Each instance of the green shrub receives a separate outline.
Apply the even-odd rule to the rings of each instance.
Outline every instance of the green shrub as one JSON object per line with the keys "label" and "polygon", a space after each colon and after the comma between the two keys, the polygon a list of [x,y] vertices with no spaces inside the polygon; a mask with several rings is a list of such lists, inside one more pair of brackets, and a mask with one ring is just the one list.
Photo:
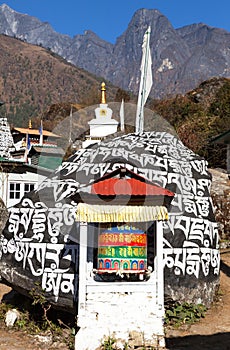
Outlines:
{"label": "green shrub", "polygon": [[168,325],[175,327],[179,327],[184,324],[191,324],[196,322],[205,316],[205,311],[206,313],[207,309],[203,304],[177,303],[176,303],[172,306],[166,306],[165,311],[165,324]]}
{"label": "green shrub", "polygon": [[114,345],[116,341],[115,339],[109,336],[106,340],[105,339],[102,345],[102,349],[105,350],[114,350]]}

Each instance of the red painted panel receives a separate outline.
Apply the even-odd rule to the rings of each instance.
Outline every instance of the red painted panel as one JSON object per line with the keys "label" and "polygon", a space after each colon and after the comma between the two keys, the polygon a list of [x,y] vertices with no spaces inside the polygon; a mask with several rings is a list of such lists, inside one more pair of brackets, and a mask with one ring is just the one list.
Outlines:
{"label": "red painted panel", "polygon": [[166,189],[159,187],[161,186],[154,185],[137,180],[133,178],[111,178],[92,184],[91,194],[106,195],[142,195],[140,196],[147,195],[155,195],[170,196],[174,196],[174,193]]}

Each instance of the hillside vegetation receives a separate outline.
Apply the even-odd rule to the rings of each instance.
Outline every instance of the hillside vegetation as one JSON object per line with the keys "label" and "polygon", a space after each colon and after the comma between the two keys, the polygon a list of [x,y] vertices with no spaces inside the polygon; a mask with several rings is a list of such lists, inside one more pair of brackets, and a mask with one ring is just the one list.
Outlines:
{"label": "hillside vegetation", "polygon": [[211,142],[214,137],[230,129],[230,79],[222,78],[213,78],[202,83],[195,89],[182,96],[160,101],[155,101],[151,102],[151,107],[173,125],[178,135],[184,144],[195,152],[208,160],[210,167],[215,167],[226,168],[226,146],[214,144]]}
{"label": "hillside vegetation", "polygon": [[[1,109],[1,116],[6,115],[9,122],[17,126],[27,126],[29,119],[39,116],[41,118],[46,110],[53,104],[69,102],[75,104],[79,103],[86,105],[93,99],[98,101],[102,79],[95,76],[69,63],[59,56],[39,46],[32,45],[4,35],[0,35],[0,100],[4,101],[5,105]],[[107,96],[113,99],[118,89],[107,82]]]}

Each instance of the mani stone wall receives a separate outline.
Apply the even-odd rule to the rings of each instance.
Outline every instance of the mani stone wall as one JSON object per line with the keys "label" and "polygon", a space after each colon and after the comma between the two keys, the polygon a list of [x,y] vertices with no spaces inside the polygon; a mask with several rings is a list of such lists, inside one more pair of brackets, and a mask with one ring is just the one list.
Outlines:
{"label": "mani stone wall", "polygon": [[7,120],[7,118],[1,118],[0,116],[0,157],[3,157],[10,158],[10,152],[15,149],[12,135],[10,130],[10,126]]}
{"label": "mani stone wall", "polygon": [[[106,141],[90,149],[83,149],[78,151],[58,168],[52,175],[41,183],[38,190],[23,198],[18,206],[10,209],[9,218],[1,238],[1,255],[0,268],[1,274],[11,285],[20,285],[24,291],[32,288],[34,281],[39,282],[46,293],[49,301],[68,310],[73,310],[78,294],[78,228],[75,220],[77,205],[79,198],[76,191],[122,165],[151,181],[176,193],[169,210],[169,221],[164,223],[164,249],[165,295],[174,300],[185,301],[209,305],[212,301],[219,284],[220,259],[217,224],[214,217],[212,201],[210,196],[211,176],[208,170],[206,161],[184,146],[178,138],[166,132],[145,132],[140,134],[129,134]],[[99,197],[98,204],[103,204]]]}

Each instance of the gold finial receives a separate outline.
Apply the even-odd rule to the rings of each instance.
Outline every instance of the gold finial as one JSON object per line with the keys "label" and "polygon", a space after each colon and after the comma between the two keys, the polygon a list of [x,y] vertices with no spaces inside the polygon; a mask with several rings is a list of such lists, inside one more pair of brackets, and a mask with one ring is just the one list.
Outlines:
{"label": "gold finial", "polygon": [[28,128],[31,129],[32,129],[32,125],[31,118],[29,121]]}
{"label": "gold finial", "polygon": [[106,89],[105,84],[106,83],[102,82],[101,87],[101,104],[106,104]]}

